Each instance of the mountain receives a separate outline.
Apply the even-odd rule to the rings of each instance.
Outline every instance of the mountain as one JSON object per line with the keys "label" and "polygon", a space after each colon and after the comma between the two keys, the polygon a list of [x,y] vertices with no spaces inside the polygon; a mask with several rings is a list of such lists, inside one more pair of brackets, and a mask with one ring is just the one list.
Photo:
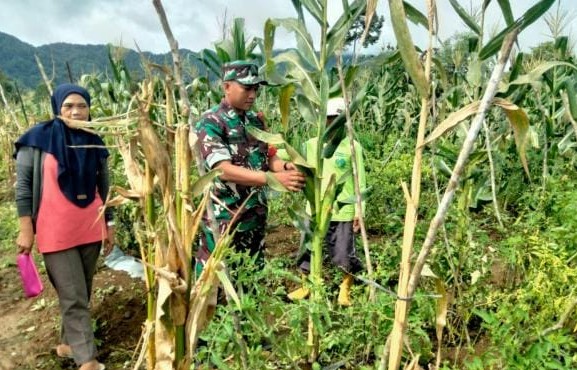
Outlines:
{"label": "mountain", "polygon": [[[33,89],[43,82],[35,58],[36,54],[40,59],[48,78],[54,77],[55,84],[70,82],[68,67],[74,81],[84,74],[102,73],[103,74],[110,73],[110,64],[108,58],[108,45],[82,45],[63,43],[56,43],[35,47],[11,35],[0,32],[0,74],[26,88]],[[123,57],[128,68],[136,78],[143,75],[140,55],[132,49],[125,49]],[[144,56],[152,62],[160,64],[172,64],[172,59],[170,53],[162,54],[155,54],[148,52],[143,52]],[[188,61],[201,70],[205,70],[200,65],[196,64],[192,57],[196,53],[182,48],[181,53],[183,60]]]}

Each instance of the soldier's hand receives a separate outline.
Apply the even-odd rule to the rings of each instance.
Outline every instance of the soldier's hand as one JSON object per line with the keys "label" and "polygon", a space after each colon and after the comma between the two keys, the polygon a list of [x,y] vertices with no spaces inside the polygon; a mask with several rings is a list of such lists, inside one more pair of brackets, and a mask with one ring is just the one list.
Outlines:
{"label": "soldier's hand", "polygon": [[305,185],[305,176],[300,172],[296,170],[288,170],[290,171],[274,172],[274,175],[279,182],[286,188],[290,191],[300,191]]}

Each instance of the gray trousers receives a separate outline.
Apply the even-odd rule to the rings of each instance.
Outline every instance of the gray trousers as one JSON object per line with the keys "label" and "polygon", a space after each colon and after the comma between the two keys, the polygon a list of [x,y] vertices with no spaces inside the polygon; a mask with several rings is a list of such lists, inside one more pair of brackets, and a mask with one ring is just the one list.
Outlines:
{"label": "gray trousers", "polygon": [[97,354],[89,308],[93,277],[101,247],[101,241],[78,246],[64,251],[43,254],[48,276],[58,295],[62,322],[61,331],[61,339],[62,343],[70,345],[76,364],[80,365],[95,359]]}
{"label": "gray trousers", "polygon": [[[363,269],[362,264],[356,253],[355,242],[355,238],[353,230],[353,221],[331,221],[325,237],[324,244],[325,256],[328,249],[328,255],[332,264],[340,268],[346,272],[354,274]],[[302,272],[308,274],[310,271],[310,260],[311,252],[307,250],[298,258],[297,263]],[[301,246],[304,242],[304,235],[301,234]],[[309,227],[308,221],[305,225]]]}

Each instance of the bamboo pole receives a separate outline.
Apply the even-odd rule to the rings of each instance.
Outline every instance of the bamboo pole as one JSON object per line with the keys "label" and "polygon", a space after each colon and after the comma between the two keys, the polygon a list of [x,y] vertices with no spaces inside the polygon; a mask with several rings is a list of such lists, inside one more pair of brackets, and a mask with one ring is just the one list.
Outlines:
{"label": "bamboo pole", "polygon": [[[403,331],[397,329],[404,329],[409,305],[417,286],[423,267],[435,241],[438,229],[443,223],[466,163],[471,152],[488,110],[497,91],[498,85],[502,77],[504,68],[519,31],[515,29],[504,40],[498,61],[494,69],[480,104],[478,112],[473,121],[459,155],[443,197],[435,215],[431,222],[424,242],[410,275],[407,289],[399,292],[399,299],[396,307],[401,309],[396,311],[392,342],[389,360],[389,370],[399,369],[402,352],[402,345]],[[382,361],[379,369],[385,369]],[[399,318],[398,313],[405,314]]]}
{"label": "bamboo pole", "polygon": [[[395,319],[393,326],[388,366],[389,370],[399,368],[402,355],[404,340],[404,335],[411,296],[408,292],[409,279],[411,270],[410,261],[413,249],[414,237],[418,215],[418,207],[420,199],[422,170],[423,143],[424,143],[426,127],[429,115],[430,93],[429,83],[432,60],[432,45],[434,2],[429,0],[428,18],[429,32],[429,46],[427,50],[425,68],[414,66],[417,61],[411,61],[410,57],[414,52],[414,47],[409,34],[402,36],[401,32],[395,31],[397,39],[403,37],[409,40],[404,40],[404,49],[412,49],[408,56],[403,59],[407,67],[413,66],[411,75],[419,90],[421,97],[421,108],[412,173],[410,194],[406,188],[406,185],[402,184],[406,199],[406,206],[400,270],[396,305],[395,306]],[[397,19],[398,28],[406,27],[404,10],[396,9],[396,16],[403,16],[402,21]],[[390,1],[390,6],[401,7],[398,1]],[[381,370],[386,365],[382,361]]]}
{"label": "bamboo pole", "polygon": [[416,288],[425,262],[435,241],[439,226],[443,223],[459,181],[474,145],[476,139],[488,110],[497,91],[499,83],[502,78],[504,69],[513,45],[520,30],[513,30],[505,39],[502,46],[499,59],[493,70],[491,77],[484,94],[477,114],[474,118],[460,152],[447,187],[444,194],[439,207],[434,217],[431,222],[424,242],[416,261],[415,266],[411,274],[408,293],[412,296]]}

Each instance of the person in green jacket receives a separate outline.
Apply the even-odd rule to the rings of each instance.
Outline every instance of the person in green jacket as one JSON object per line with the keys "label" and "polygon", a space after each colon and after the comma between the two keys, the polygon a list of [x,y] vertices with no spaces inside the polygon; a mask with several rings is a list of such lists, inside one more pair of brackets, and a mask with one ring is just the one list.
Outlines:
{"label": "person in green jacket", "polygon": [[[337,195],[330,223],[325,240],[325,245],[332,263],[343,270],[344,276],[340,288],[337,303],[343,306],[351,306],[350,292],[353,282],[353,275],[362,269],[362,265],[356,253],[355,244],[355,235],[360,229],[359,216],[356,211],[356,204],[347,204],[339,208],[335,206],[337,202],[346,200],[355,195],[354,184],[352,173],[352,160],[350,140],[346,138],[341,141],[332,157],[324,160],[322,179],[322,190],[326,189],[331,175],[335,173],[337,180],[349,170],[351,175],[344,184],[341,192]],[[327,126],[329,126],[340,113],[344,112],[345,106],[343,98],[333,98],[327,102]],[[366,188],[365,170],[361,145],[356,141],[354,141],[359,179],[361,191]],[[311,164],[316,163],[316,158],[318,138],[312,138],[305,143],[307,160]],[[305,299],[309,294],[309,290],[305,285],[288,294],[289,299],[294,300]],[[310,254],[308,250],[298,261],[300,270],[305,274],[310,273]],[[364,213],[365,206],[363,201],[362,212]]]}

